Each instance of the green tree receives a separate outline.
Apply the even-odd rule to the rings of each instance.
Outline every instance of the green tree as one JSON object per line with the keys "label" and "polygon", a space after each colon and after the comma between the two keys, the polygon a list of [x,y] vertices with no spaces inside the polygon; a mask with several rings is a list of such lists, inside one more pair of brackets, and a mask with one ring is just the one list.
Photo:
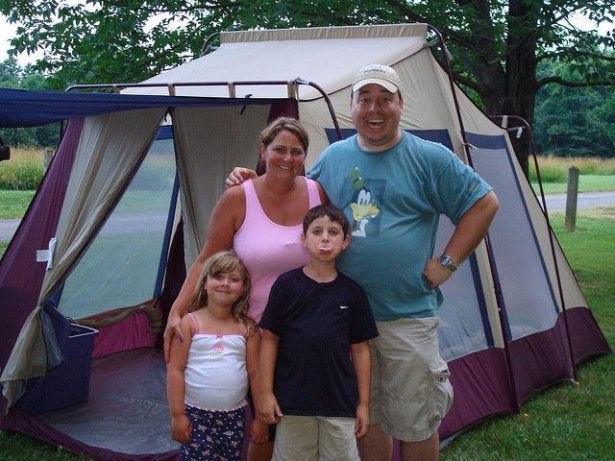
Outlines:
{"label": "green tree", "polygon": [[[30,65],[23,67],[19,65],[14,57],[9,57],[4,62],[0,62],[0,87],[5,88],[25,89],[34,90],[42,90],[49,89],[45,76]],[[40,127],[26,128],[0,128],[0,136],[5,144],[13,146],[30,146],[43,147],[54,146],[57,144],[59,136],[59,128],[55,125],[49,125]]]}
{"label": "green tree", "polygon": [[[456,79],[479,96],[487,113],[517,115],[533,123],[536,94],[541,87],[550,84],[577,87],[592,85],[613,85],[615,81],[615,59],[603,52],[615,47],[615,36],[612,28],[606,35],[578,29],[571,21],[572,14],[582,14],[600,24],[612,24],[615,16],[615,2],[607,0],[370,0],[355,2],[336,0],[89,0],[80,4],[59,0],[0,0],[0,11],[12,21],[21,24],[12,45],[16,51],[44,50],[45,59],[38,62],[37,69],[53,73],[58,88],[71,83],[138,81],[199,55],[205,39],[210,33],[231,28],[244,29],[259,27],[269,28],[411,22],[428,22],[442,32],[454,57],[453,65]],[[567,80],[557,75],[537,76],[538,64],[545,59],[556,59],[564,63],[583,62],[577,80]],[[523,137],[516,148],[524,165],[529,142]]]}
{"label": "green tree", "polygon": [[615,157],[615,92],[610,92],[607,96],[602,104],[594,109],[590,113],[590,119],[592,123],[601,128],[604,136],[610,143],[610,153],[604,156]]}
{"label": "green tree", "polygon": [[[539,153],[569,156],[597,156],[606,157],[614,155],[613,142],[614,138],[608,136],[615,131],[615,118],[607,111],[615,106],[608,104],[612,99],[615,103],[615,93],[610,89],[603,87],[593,87],[575,88],[549,85],[539,89],[535,112],[534,135]],[[548,61],[542,63],[539,69],[539,75],[557,75],[566,80],[579,79],[577,66]]]}

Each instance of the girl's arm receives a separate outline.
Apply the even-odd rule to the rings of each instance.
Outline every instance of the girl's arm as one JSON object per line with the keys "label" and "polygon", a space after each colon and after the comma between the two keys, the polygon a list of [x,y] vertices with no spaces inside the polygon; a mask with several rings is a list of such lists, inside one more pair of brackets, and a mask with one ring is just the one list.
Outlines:
{"label": "girl's arm", "polygon": [[255,325],[250,328],[250,332],[247,338],[246,355],[246,367],[250,386],[253,397],[253,399],[255,394],[257,398],[260,394],[259,365],[259,359],[261,344],[261,336],[258,327]]}
{"label": "girl's arm", "polygon": [[260,369],[259,373],[260,381],[261,393],[255,404],[257,408],[257,415],[262,421],[268,424],[277,423],[283,415],[273,392],[273,383],[275,366],[279,341],[279,337],[267,330],[263,330],[263,334],[260,355]]}
{"label": "girl's arm", "polygon": [[[261,343],[261,337],[259,328],[254,324],[250,329],[250,334],[247,339],[246,360],[246,365],[251,391],[253,401],[256,402],[259,398],[261,393],[259,375],[259,359]],[[255,418],[251,424],[250,433],[250,441],[257,444],[267,442],[269,438],[269,433],[268,426],[258,419],[255,414]],[[254,405],[256,409],[256,403]]]}
{"label": "girl's arm", "polygon": [[368,432],[370,421],[369,406],[371,371],[371,357],[368,342],[365,341],[351,345],[351,356],[357,379],[358,397],[357,411],[356,416],[355,432],[357,439],[362,437]]}
{"label": "girl's arm", "polygon": [[185,406],[184,402],[185,392],[185,385],[184,374],[193,333],[193,327],[192,323],[188,317],[184,317],[181,323],[181,328],[182,334],[185,340],[181,340],[179,336],[175,336],[172,341],[170,348],[170,359],[167,365],[167,396],[171,417],[171,423],[172,439],[182,443],[187,443],[191,437],[191,425],[189,420],[185,413]]}
{"label": "girl's arm", "polygon": [[190,300],[194,292],[199,275],[205,262],[210,256],[218,251],[225,250],[232,248],[235,233],[243,221],[245,214],[245,201],[243,188],[235,188],[224,193],[218,201],[212,212],[209,220],[207,240],[204,247],[199,256],[190,268],[180,291],[170,310],[164,334],[164,351],[165,359],[168,363],[171,342],[175,335],[183,339],[180,326],[182,318],[188,310]]}

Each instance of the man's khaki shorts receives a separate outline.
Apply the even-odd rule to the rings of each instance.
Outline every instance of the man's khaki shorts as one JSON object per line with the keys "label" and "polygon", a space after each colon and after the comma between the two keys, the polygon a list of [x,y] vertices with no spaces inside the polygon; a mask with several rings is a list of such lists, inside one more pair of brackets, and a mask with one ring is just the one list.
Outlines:
{"label": "man's khaki shorts", "polygon": [[414,319],[403,319],[387,322],[377,322],[379,336],[369,342],[372,356],[371,409],[371,425],[379,424],[383,432],[401,441],[416,442],[427,439],[436,432],[442,419],[451,407],[453,398],[453,390],[449,380],[449,372],[446,362],[440,357],[437,333],[438,317]]}

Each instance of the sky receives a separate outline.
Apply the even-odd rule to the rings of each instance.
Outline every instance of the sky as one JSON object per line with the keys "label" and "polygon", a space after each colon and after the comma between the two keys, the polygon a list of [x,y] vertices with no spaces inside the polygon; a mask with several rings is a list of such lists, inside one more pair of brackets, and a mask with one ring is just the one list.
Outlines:
{"label": "sky", "polygon": [[[3,62],[8,56],[7,52],[10,48],[9,40],[14,37],[17,26],[13,24],[9,24],[4,16],[0,14],[0,62]],[[18,57],[18,63],[22,66],[29,63],[34,63],[36,59],[41,57],[41,55],[31,55],[23,54]]]}
{"label": "sky", "polygon": [[[17,26],[8,23],[6,19],[3,15],[0,15],[0,63],[8,57],[7,52],[10,47],[9,40],[14,36]],[[18,56],[18,63],[22,66],[29,63],[33,63],[42,57],[42,53],[36,53],[33,55],[24,54]],[[573,18],[573,22],[583,29],[587,29],[595,27],[594,23],[580,16],[578,16]]]}

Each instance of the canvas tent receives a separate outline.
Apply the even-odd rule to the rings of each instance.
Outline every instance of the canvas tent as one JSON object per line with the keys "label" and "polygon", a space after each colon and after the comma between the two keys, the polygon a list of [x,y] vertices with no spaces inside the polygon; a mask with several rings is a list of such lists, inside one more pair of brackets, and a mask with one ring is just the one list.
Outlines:
{"label": "canvas tent", "polygon": [[[116,86],[129,94],[36,93],[0,90],[0,126],[25,126],[57,120],[70,120],[56,155],[26,215],[0,263],[1,363],[4,394],[0,428],[19,431],[101,459],[172,459],[178,447],[170,440],[164,386],[164,365],[159,346],[159,332],[167,311],[189,265],[203,244],[209,213],[222,191],[224,178],[234,165],[254,166],[257,133],[278,114],[296,115],[308,128],[311,142],[307,163],[311,164],[329,143],[353,132],[348,105],[351,81],[358,67],[374,62],[392,65],[402,77],[404,104],[402,128],[450,147],[493,185],[502,204],[487,239],[444,287],[445,302],[439,311],[441,350],[451,369],[456,399],[439,432],[444,439],[481,420],[497,414],[515,412],[526,399],[543,388],[574,377],[575,365],[591,356],[611,352],[516,160],[506,130],[495,125],[450,81],[447,73],[435,60],[427,40],[431,29],[420,24],[221,33],[219,49],[138,85]],[[441,219],[437,252],[451,233],[452,225]],[[172,120],[172,126],[159,127],[164,120]]]}

